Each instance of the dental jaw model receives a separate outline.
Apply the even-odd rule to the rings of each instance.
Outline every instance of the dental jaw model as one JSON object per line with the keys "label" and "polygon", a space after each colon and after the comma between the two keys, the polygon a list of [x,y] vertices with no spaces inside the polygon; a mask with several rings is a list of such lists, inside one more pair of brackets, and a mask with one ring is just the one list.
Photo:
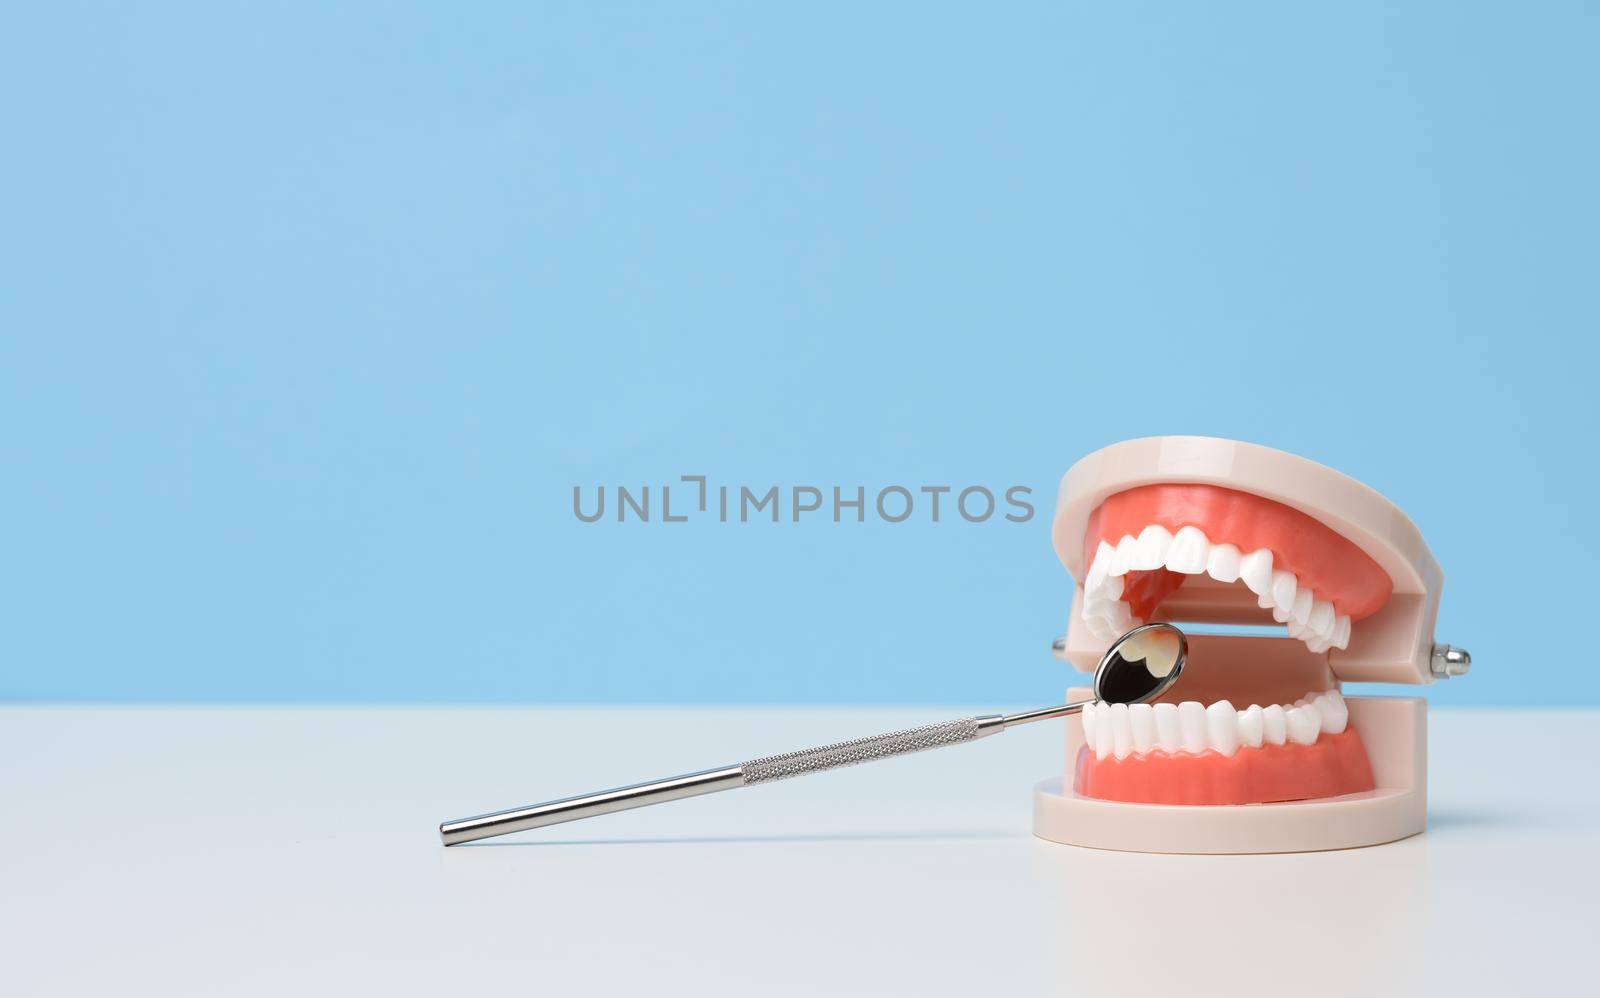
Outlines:
{"label": "dental jaw model", "polygon": [[1467,671],[1467,655],[1432,641],[1443,575],[1413,523],[1381,495],[1346,476],[1296,456],[1251,444],[1199,437],[1159,437],[1123,442],[1093,453],[1073,466],[1063,479],[1053,530],[1054,548],[1076,582],[1069,626],[1057,653],[1082,671],[1092,669],[1116,636],[1141,623],[1272,627],[1276,635],[1189,633],[1189,666],[1177,685],[1152,704],[1096,706],[1067,721],[1066,776],[1040,785],[1035,792],[1035,833],[1047,839],[1085,846],[1151,852],[1236,853],[1321,850],[1376,844],[1422,832],[1426,816],[1426,704],[1419,698],[1343,698],[1343,682],[1424,683]]}

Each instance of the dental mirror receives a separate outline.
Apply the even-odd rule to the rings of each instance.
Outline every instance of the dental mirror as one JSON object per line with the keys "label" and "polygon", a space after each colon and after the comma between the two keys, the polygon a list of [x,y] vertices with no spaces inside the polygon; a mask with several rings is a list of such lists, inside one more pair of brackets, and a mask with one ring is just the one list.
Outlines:
{"label": "dental mirror", "polygon": [[1111,645],[1095,668],[1093,687],[1094,699],[1054,705],[1011,715],[994,714],[971,717],[752,760],[738,764],[446,822],[438,826],[442,842],[446,846],[714,792],[748,786],[973,741],[1018,725],[1078,713],[1090,702],[1135,704],[1158,697],[1176,682],[1186,661],[1187,643],[1183,632],[1170,623],[1156,622],[1133,628]]}
{"label": "dental mirror", "polygon": [[1149,701],[1161,695],[1177,681],[1187,657],[1187,640],[1182,631],[1170,623],[1156,622],[1134,628],[1118,639],[1104,655],[1096,669],[1093,686],[1096,699],[1103,702],[1131,704]]}

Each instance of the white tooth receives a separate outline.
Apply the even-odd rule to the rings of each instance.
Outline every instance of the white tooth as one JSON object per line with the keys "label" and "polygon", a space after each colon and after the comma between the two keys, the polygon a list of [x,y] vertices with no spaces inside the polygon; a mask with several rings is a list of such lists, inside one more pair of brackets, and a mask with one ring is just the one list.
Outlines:
{"label": "white tooth", "polygon": [[1195,754],[1203,753],[1208,745],[1206,714],[1205,706],[1195,701],[1184,701],[1178,705],[1178,714],[1181,741],[1183,750]]}
{"label": "white tooth", "polygon": [[1117,633],[1113,626],[1103,618],[1084,615],[1083,620],[1088,631],[1097,640],[1110,642],[1116,639]]}
{"label": "white tooth", "polygon": [[1156,679],[1165,679],[1178,664],[1177,660],[1180,652],[1180,640],[1169,634],[1146,632],[1141,643],[1142,661],[1147,672]]}
{"label": "white tooth", "polygon": [[1263,709],[1263,739],[1266,744],[1277,745],[1283,745],[1287,738],[1286,715],[1285,709],[1280,705],[1273,704]]}
{"label": "white tooth", "polygon": [[1183,746],[1178,706],[1171,703],[1158,703],[1153,705],[1153,712],[1158,744],[1163,751],[1170,753],[1178,752]]}
{"label": "white tooth", "polygon": [[1083,733],[1084,744],[1092,748],[1095,743],[1095,726],[1097,710],[1097,702],[1092,702],[1085,704],[1080,714],[1080,721]]}
{"label": "white tooth", "polygon": [[1312,591],[1308,588],[1301,588],[1297,593],[1291,611],[1293,619],[1298,623],[1303,630],[1308,624],[1314,600]]}
{"label": "white tooth", "polygon": [[1117,555],[1117,546],[1109,541],[1102,541],[1094,546],[1094,565],[1106,565],[1106,571],[1110,571],[1110,565]]}
{"label": "white tooth", "polygon": [[1351,618],[1347,615],[1339,615],[1331,645],[1342,650],[1347,648],[1351,634]]}
{"label": "white tooth", "polygon": [[1206,708],[1207,731],[1210,747],[1224,756],[1231,756],[1238,750],[1240,739],[1238,713],[1228,700],[1220,700]]}
{"label": "white tooth", "polygon": [[1172,535],[1163,527],[1157,524],[1151,524],[1144,528],[1139,536],[1130,565],[1131,570],[1153,570],[1164,566],[1172,541]]}
{"label": "white tooth", "polygon": [[1321,722],[1315,706],[1309,705],[1291,707],[1285,713],[1288,738],[1296,744],[1309,745],[1315,743],[1321,728]]}
{"label": "white tooth", "polygon": [[1102,641],[1114,641],[1117,636],[1117,625],[1113,624],[1104,617],[1093,614],[1084,613],[1083,618],[1083,625],[1089,629],[1092,635]]}
{"label": "white tooth", "polygon": [[1092,578],[1085,584],[1085,593],[1087,597],[1116,601],[1121,598],[1124,588],[1124,581],[1122,577],[1113,577],[1102,575],[1099,579]]}
{"label": "white tooth", "polygon": [[1314,702],[1320,715],[1321,729],[1324,733],[1338,734],[1344,731],[1348,722],[1348,708],[1338,690],[1331,690],[1317,697]]}
{"label": "white tooth", "polygon": [[1134,750],[1141,755],[1153,750],[1156,744],[1154,712],[1151,704],[1135,704],[1128,707],[1128,714]]}
{"label": "white tooth", "polygon": [[1083,605],[1083,617],[1088,618],[1100,618],[1110,622],[1116,617],[1116,607],[1119,601],[1100,597],[1090,597],[1086,595]]}
{"label": "white tooth", "polygon": [[1331,638],[1335,624],[1335,615],[1333,605],[1329,601],[1317,600],[1312,608],[1307,625],[1316,637],[1324,639]]}
{"label": "white tooth", "polygon": [[1091,633],[1099,640],[1112,640],[1127,630],[1131,624],[1131,612],[1127,604],[1117,600],[1101,598],[1092,598],[1085,596],[1081,616]]}
{"label": "white tooth", "polygon": [[1113,738],[1113,750],[1116,758],[1120,760],[1131,754],[1133,746],[1131,728],[1128,712],[1127,705],[1119,703],[1111,705],[1109,713]]}
{"label": "white tooth", "polygon": [[1286,632],[1292,637],[1303,639],[1307,636],[1305,629],[1302,625],[1292,619],[1286,620]]}
{"label": "white tooth", "polygon": [[1098,545],[1097,549],[1088,572],[1084,580],[1084,587],[1086,592],[1093,593],[1102,587],[1108,575],[1111,561],[1115,549],[1103,540]]}
{"label": "white tooth", "polygon": [[1241,557],[1239,549],[1231,544],[1222,544],[1213,546],[1208,557],[1207,572],[1216,581],[1230,584],[1238,580],[1240,575]]}
{"label": "white tooth", "polygon": [[1210,551],[1210,544],[1203,532],[1192,526],[1185,526],[1177,532],[1167,553],[1165,564],[1168,570],[1184,574],[1202,574],[1205,570]]}
{"label": "white tooth", "polygon": [[1292,610],[1297,592],[1297,586],[1295,576],[1291,572],[1280,570],[1274,570],[1272,578],[1271,598],[1273,606]]}
{"label": "white tooth", "polygon": [[1273,605],[1269,602],[1271,598],[1270,596],[1261,596],[1262,605],[1270,607],[1274,619],[1279,623],[1287,623],[1291,618],[1291,608],[1281,606]]}
{"label": "white tooth", "polygon": [[1330,647],[1329,643],[1326,639],[1313,637],[1306,641],[1308,650],[1315,654],[1320,654],[1327,651]]}
{"label": "white tooth", "polygon": [[1262,548],[1243,556],[1240,561],[1239,576],[1250,590],[1258,596],[1269,596],[1272,581],[1273,571],[1272,566],[1273,562],[1270,550]]}
{"label": "white tooth", "polygon": [[1129,571],[1137,541],[1130,535],[1124,535],[1117,545],[1110,568],[1110,575],[1114,577],[1121,577]]}
{"label": "white tooth", "polygon": [[1242,745],[1249,747],[1259,747],[1263,744],[1264,736],[1264,722],[1263,709],[1258,705],[1252,705],[1244,711],[1239,712],[1238,717],[1239,738]]}
{"label": "white tooth", "polygon": [[1113,754],[1114,748],[1114,739],[1113,726],[1111,722],[1109,705],[1099,712],[1096,719],[1095,742],[1094,748],[1098,760],[1104,760]]}
{"label": "white tooth", "polygon": [[1152,632],[1143,632],[1130,636],[1119,648],[1119,652],[1122,658],[1129,661],[1143,660],[1149,655],[1145,645]]}

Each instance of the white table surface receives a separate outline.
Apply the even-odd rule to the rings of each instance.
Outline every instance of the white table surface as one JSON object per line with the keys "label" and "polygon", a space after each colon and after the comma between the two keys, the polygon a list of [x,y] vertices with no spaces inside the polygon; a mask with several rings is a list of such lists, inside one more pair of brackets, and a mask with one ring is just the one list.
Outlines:
{"label": "white table surface", "polygon": [[591,994],[1248,994],[1596,993],[1599,712],[1433,711],[1430,831],[1397,844],[1345,852],[1249,857],[1156,856],[1085,850],[1034,840],[1029,831],[1031,785],[1062,769],[1060,725],[1041,724],[970,745],[443,850],[436,835],[439,820],[961,715],[954,709],[337,709],[5,707],[0,720],[0,992],[6,995]]}

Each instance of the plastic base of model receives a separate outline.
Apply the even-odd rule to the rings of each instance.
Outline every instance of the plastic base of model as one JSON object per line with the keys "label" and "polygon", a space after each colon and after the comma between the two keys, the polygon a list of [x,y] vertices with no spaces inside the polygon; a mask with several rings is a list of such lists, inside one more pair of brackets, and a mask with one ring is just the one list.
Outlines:
{"label": "plastic base of model", "polygon": [[[1347,698],[1351,723],[1361,735],[1373,767],[1376,790],[1341,797],[1268,804],[1211,806],[1132,804],[1080,797],[1058,777],[1038,784],[1034,791],[1034,834],[1043,839],[1083,847],[1151,853],[1244,854],[1332,850],[1383,844],[1422,832],[1426,824],[1426,703],[1419,698]],[[1082,741],[1081,726],[1076,717],[1069,719],[1067,773]]]}

